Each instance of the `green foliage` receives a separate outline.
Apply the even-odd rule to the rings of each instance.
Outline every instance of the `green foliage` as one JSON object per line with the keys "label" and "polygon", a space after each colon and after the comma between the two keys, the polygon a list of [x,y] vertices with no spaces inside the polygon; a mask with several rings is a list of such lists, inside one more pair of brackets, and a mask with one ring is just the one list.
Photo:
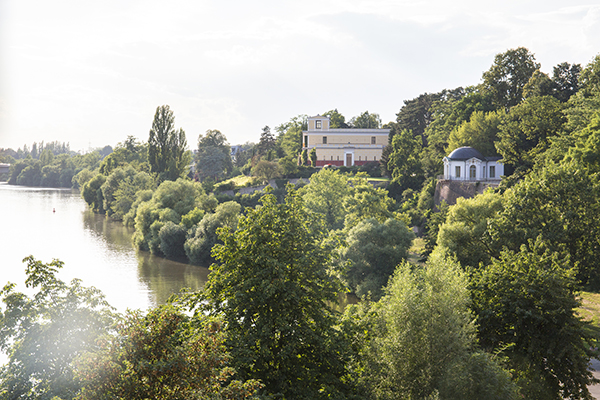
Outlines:
{"label": "green foliage", "polygon": [[442,200],[440,205],[437,208],[437,210],[433,210],[429,213],[425,228],[426,228],[425,241],[425,250],[422,255],[427,257],[433,251],[437,244],[438,236],[440,227],[445,223],[449,211],[449,207],[445,200]]}
{"label": "green foliage", "polygon": [[526,98],[537,96],[554,96],[554,83],[547,74],[543,73],[538,68],[533,74],[526,85],[523,88],[523,97]]}
{"label": "green foliage", "polygon": [[473,147],[479,151],[485,156],[494,156],[498,155],[494,144],[498,139],[499,126],[504,112],[494,112],[486,113],[479,111],[475,111],[471,116],[470,120],[462,123],[458,129],[452,131],[448,139],[447,154],[460,147],[467,146]]}
{"label": "green foliage", "polygon": [[181,221],[182,225],[187,229],[189,229],[200,222],[203,218],[205,214],[204,210],[201,209],[197,207],[193,209],[193,210],[186,214],[182,216]]}
{"label": "green foliage", "polygon": [[113,193],[114,201],[111,205],[111,208],[114,213],[110,217],[119,220],[124,219],[126,215],[130,212],[140,192],[155,189],[155,181],[149,173],[142,171],[135,173],[130,171],[118,184],[117,188]]}
{"label": "green foliage", "polygon": [[[156,190],[149,201],[139,203],[135,210],[135,231],[133,237],[134,245],[143,250],[149,250],[156,254],[161,254],[161,240],[159,236],[159,232],[166,222],[170,221],[176,224],[180,223],[182,217],[198,207],[207,212],[212,205],[212,201],[204,193],[199,183],[193,182],[181,178],[176,181],[164,181]],[[146,191],[139,192],[146,197]],[[129,215],[128,220],[133,217]]]}
{"label": "green foliage", "polygon": [[351,290],[358,296],[362,297],[371,294],[371,299],[378,300],[381,296],[383,287],[387,285],[388,279],[393,273],[397,265],[407,258],[409,248],[414,237],[413,232],[402,222],[395,219],[389,219],[382,223],[374,219],[367,219],[362,221],[348,232],[345,246],[340,249],[340,258],[343,264],[349,264],[342,274],[344,279]]}
{"label": "green foliage", "polygon": [[531,169],[542,153],[548,149],[550,138],[557,135],[561,130],[566,120],[562,111],[561,102],[550,96],[528,98],[520,104],[512,108],[503,119],[498,136],[500,140],[496,145],[497,151],[503,158],[503,163],[514,166],[516,175],[521,175]]}
{"label": "green foliage", "polygon": [[152,399],[250,399],[261,385],[255,381],[242,382],[230,380],[234,372],[229,366],[230,358],[224,346],[224,336],[219,322],[198,316],[192,319],[171,304],[151,309],[145,316],[140,312],[130,312],[118,325],[115,333],[102,339],[98,350],[87,353],[78,360],[78,377],[85,383],[78,400],[96,400],[113,399],[117,400]]}
{"label": "green foliage", "polygon": [[581,72],[579,83],[582,93],[586,96],[596,95],[600,94],[600,54],[597,54],[594,58]]}
{"label": "green foliage", "polygon": [[339,113],[337,109],[336,109],[325,112],[321,115],[326,116],[330,118],[330,129],[346,129],[351,127],[345,122],[345,117],[340,113]]}
{"label": "green foliage", "polygon": [[310,183],[302,189],[302,194],[306,210],[310,213],[314,213],[323,217],[326,225],[327,230],[338,229],[342,229],[344,224],[345,214],[344,202],[351,192],[347,176],[341,174],[338,170],[326,169],[321,169],[320,171],[312,175],[310,179]]}
{"label": "green foliage", "polygon": [[186,240],[187,230],[184,226],[176,224],[168,220],[161,228],[158,234],[158,237],[160,241],[160,250],[167,258],[176,259],[183,259],[186,255],[184,248],[184,244]]}
{"label": "green foliage", "polygon": [[400,186],[400,192],[410,188],[416,189],[419,185],[419,181],[422,180],[421,166],[419,154],[422,148],[421,142],[418,137],[414,137],[407,129],[393,136],[389,158],[387,165],[387,170],[390,171],[392,179]]}
{"label": "green foliage", "polygon": [[482,87],[483,91],[490,94],[496,109],[503,109],[507,110],[519,104],[523,98],[523,90],[525,86],[530,80],[535,71],[539,69],[540,65],[535,60],[534,56],[527,48],[519,47],[496,55],[493,64],[489,70],[483,73],[482,80],[483,80]]}
{"label": "green foliage", "polygon": [[510,368],[514,370],[513,378],[520,387],[524,397],[528,399],[592,399],[586,386],[596,381],[587,367],[593,352],[590,348],[594,344],[585,332],[585,323],[575,315],[575,308],[580,304],[576,296],[575,270],[570,267],[568,259],[548,250],[541,239],[522,246],[518,252],[504,251],[498,259],[494,259],[489,267],[483,269],[474,277],[472,286],[473,308],[478,320],[480,343],[488,349],[504,349],[502,353],[508,356]]}
{"label": "green foliage", "polygon": [[310,150],[309,156],[311,164],[312,167],[316,167],[317,161],[317,157],[316,148],[314,147]]}
{"label": "green foliage", "polygon": [[393,217],[392,208],[394,204],[394,200],[387,196],[387,192],[384,188],[375,187],[368,182],[364,174],[357,174],[351,181],[352,190],[350,196],[344,198],[344,207],[346,212],[344,226],[347,231],[355,226],[361,221],[370,218],[372,218],[382,223],[386,220]]}
{"label": "green foliage", "polygon": [[469,310],[469,295],[466,276],[457,264],[440,252],[435,252],[424,267],[412,267],[407,263],[401,264],[388,285],[386,295],[368,310],[368,305],[347,307],[345,319],[356,325],[354,339],[360,351],[355,366],[359,375],[358,383],[367,394],[366,398],[381,399],[421,399],[430,398],[451,399],[516,399],[516,391],[510,380],[508,372],[499,367],[493,358],[477,349],[473,317]]}
{"label": "green foliage", "polygon": [[581,72],[581,64],[575,64],[572,65],[564,61],[553,68],[553,96],[563,103],[568,101],[579,89],[579,79]]}
{"label": "green foliage", "polygon": [[539,237],[550,250],[570,257],[571,266],[576,266],[579,283],[595,289],[600,288],[600,275],[597,268],[597,261],[600,257],[600,249],[597,245],[600,239],[600,228],[596,222],[600,217],[600,205],[598,201],[600,194],[600,187],[596,174],[587,174],[583,165],[576,162],[567,162],[558,165],[550,164],[527,177],[504,194],[504,208],[490,225],[489,233],[499,249],[502,246],[517,252],[521,246]]}
{"label": "green foliage", "polygon": [[112,309],[105,301],[103,296],[97,289],[81,287],[81,281],[75,280],[68,284],[58,279],[55,274],[64,264],[56,259],[46,265],[30,256],[24,259],[27,264],[25,285],[32,295],[15,291],[15,285],[10,283],[0,290],[3,306],[0,313],[0,349],[8,354],[8,363],[0,368],[0,399],[50,399],[55,396],[65,400],[73,399],[80,388],[80,382],[74,375],[72,361],[83,352],[93,348],[99,336],[104,333],[112,322],[114,317]]}
{"label": "green foliage", "polygon": [[231,149],[225,136],[219,130],[207,130],[205,135],[200,135],[198,141],[198,151],[196,157],[196,172],[199,178],[203,180],[210,178],[216,181],[231,173],[233,166],[230,153]]}
{"label": "green foliage", "polygon": [[442,247],[448,251],[464,266],[478,267],[480,263],[488,264],[491,258],[497,255],[502,243],[495,243],[487,227],[490,223],[505,206],[501,195],[488,190],[485,193],[469,199],[459,198],[456,205],[450,207],[445,222],[440,226],[436,244]]}
{"label": "green foliage", "polygon": [[275,128],[278,133],[277,140],[285,154],[285,155],[291,159],[296,160],[298,155],[302,149],[302,131],[307,129],[307,115],[299,115],[292,118],[287,122],[280,125]]}
{"label": "green foliage", "polygon": [[167,104],[157,107],[148,140],[148,161],[150,164],[152,172],[158,174],[159,180],[174,180],[186,174],[190,160],[189,155],[186,151],[187,143],[185,133],[182,129],[175,130],[174,123],[174,115]]}
{"label": "green foliage", "polygon": [[211,255],[211,250],[215,244],[220,243],[217,233],[219,228],[225,228],[231,231],[235,230],[237,226],[237,222],[241,211],[241,205],[234,201],[230,201],[221,204],[216,208],[215,213],[206,214],[197,226],[192,228],[189,236],[185,242],[185,253],[190,261],[194,264],[206,266],[210,265],[214,260]]}
{"label": "green foliage", "polygon": [[256,177],[260,180],[265,184],[269,182],[272,178],[273,179],[281,177],[281,171],[278,163],[264,160],[260,160],[252,169],[252,175]]}
{"label": "green foliage", "polygon": [[92,208],[94,212],[101,213],[105,213],[104,206],[104,201],[103,194],[101,188],[105,182],[107,178],[102,174],[98,174],[86,182],[83,186],[81,190],[81,195],[88,205]]}
{"label": "green foliage", "polygon": [[311,219],[304,211],[301,197],[292,189],[283,203],[278,204],[274,195],[268,194],[261,199],[262,206],[255,209],[247,209],[247,215],[240,218],[236,232],[221,230],[219,237],[223,244],[214,247],[213,254],[219,263],[213,264],[205,290],[213,310],[223,315],[228,346],[231,350],[233,363],[242,379],[258,379],[265,384],[265,394],[278,394],[291,399],[341,398],[345,385],[342,379],[345,375],[343,341],[339,334],[333,327],[335,321],[329,305],[336,300],[335,284],[325,271],[330,259],[330,253],[321,245],[321,233],[309,229]]}
{"label": "green foliage", "polygon": [[349,125],[354,128],[369,129],[379,129],[381,126],[381,119],[379,114],[374,113],[370,113],[366,111],[353,118],[349,121]]}

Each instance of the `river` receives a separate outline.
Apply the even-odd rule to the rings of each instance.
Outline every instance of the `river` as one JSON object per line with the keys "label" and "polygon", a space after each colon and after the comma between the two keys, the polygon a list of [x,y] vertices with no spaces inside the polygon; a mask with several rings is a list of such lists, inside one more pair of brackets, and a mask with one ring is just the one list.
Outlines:
{"label": "river", "polygon": [[78,277],[85,286],[93,286],[101,290],[106,295],[107,301],[121,312],[127,309],[145,309],[165,302],[171,294],[185,287],[196,290],[202,288],[207,279],[209,269],[164,259],[133,248],[131,240],[133,230],[120,223],[96,214],[89,210],[77,191],[69,189],[55,189],[14,186],[1,182],[0,187],[0,287],[9,281],[17,284],[17,290],[24,291],[25,265],[21,260],[30,255],[44,262],[49,262],[55,258],[65,262],[58,276],[65,282]]}

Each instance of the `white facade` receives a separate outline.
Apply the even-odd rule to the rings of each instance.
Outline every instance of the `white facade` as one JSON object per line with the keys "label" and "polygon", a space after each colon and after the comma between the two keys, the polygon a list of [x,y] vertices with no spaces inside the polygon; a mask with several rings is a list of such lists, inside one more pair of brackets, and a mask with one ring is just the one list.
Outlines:
{"label": "white facade", "polygon": [[444,180],[450,180],[473,181],[489,181],[500,180],[502,175],[504,175],[504,166],[501,162],[499,157],[484,157],[476,150],[470,147],[462,147],[455,150],[449,155],[443,159],[444,167]]}

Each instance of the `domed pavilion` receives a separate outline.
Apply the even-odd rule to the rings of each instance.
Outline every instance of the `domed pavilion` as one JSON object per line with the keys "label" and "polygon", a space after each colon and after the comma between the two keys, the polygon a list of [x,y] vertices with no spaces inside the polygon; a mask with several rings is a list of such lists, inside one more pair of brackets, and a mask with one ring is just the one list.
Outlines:
{"label": "domed pavilion", "polygon": [[465,146],[456,149],[443,159],[444,167],[444,180],[474,181],[499,181],[504,173],[504,166],[501,161],[501,157],[485,157],[478,151],[472,147]]}

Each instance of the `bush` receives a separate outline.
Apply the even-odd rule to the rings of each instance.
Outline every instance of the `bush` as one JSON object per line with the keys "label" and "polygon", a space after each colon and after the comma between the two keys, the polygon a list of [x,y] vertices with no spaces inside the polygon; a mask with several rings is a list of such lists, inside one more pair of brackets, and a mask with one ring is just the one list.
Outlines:
{"label": "bush", "polygon": [[182,225],[178,225],[170,221],[164,224],[160,230],[158,235],[160,242],[160,249],[167,258],[176,259],[180,259],[186,256],[184,248],[184,244],[186,240],[186,229]]}

